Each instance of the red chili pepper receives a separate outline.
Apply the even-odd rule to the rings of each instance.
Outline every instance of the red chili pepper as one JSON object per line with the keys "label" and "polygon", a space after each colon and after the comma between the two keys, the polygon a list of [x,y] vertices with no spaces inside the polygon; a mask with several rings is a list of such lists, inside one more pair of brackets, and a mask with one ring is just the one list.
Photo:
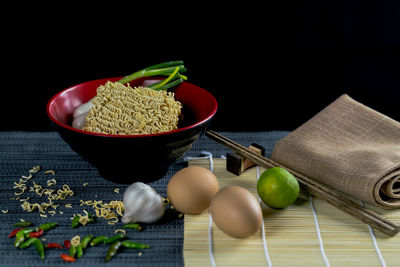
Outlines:
{"label": "red chili pepper", "polygon": [[69,249],[70,247],[70,240],[65,240],[64,243],[65,248]]}
{"label": "red chili pepper", "polygon": [[20,231],[25,228],[23,227],[19,228],[18,228],[14,230],[10,233],[8,237],[10,238],[14,236]]}
{"label": "red chili pepper", "polygon": [[49,249],[52,248],[58,248],[63,249],[63,246],[59,245],[61,244],[55,243],[49,243],[44,246]]}
{"label": "red chili pepper", "polygon": [[29,237],[34,238],[34,237],[39,238],[37,237],[43,236],[41,235],[45,232],[44,231],[43,229],[38,230],[40,231],[34,232],[29,233]]}
{"label": "red chili pepper", "polygon": [[66,254],[61,254],[60,256],[64,261],[69,262],[74,262],[76,259],[75,258],[70,256]]}

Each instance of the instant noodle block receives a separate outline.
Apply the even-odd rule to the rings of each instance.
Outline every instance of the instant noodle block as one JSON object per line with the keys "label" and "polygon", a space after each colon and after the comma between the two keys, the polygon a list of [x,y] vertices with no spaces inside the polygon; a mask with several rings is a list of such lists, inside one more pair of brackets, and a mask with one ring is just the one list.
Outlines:
{"label": "instant noodle block", "polygon": [[[190,83],[184,82],[172,90],[176,100],[182,104],[181,114],[177,129],[165,132],[148,134],[126,135],[118,135],[88,132],[71,127],[73,113],[76,107],[88,101],[94,97],[99,86],[104,85],[109,81],[114,82],[118,81],[121,77],[114,77],[85,82],[63,90],[51,98],[47,105],[47,113],[53,126],[68,145],[84,159],[96,167],[102,177],[113,182],[129,184],[137,181],[146,182],[154,181],[163,177],[167,171],[169,166],[191,148],[193,144],[209,126],[217,110],[217,101],[211,94],[204,89]],[[160,79],[154,78],[148,79],[142,78],[129,83],[133,87],[145,86]]]}

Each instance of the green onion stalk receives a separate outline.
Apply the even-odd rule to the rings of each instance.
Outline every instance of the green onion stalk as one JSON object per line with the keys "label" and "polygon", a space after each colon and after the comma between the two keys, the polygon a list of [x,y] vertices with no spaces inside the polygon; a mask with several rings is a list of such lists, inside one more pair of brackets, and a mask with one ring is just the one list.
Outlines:
{"label": "green onion stalk", "polygon": [[[166,78],[151,84],[146,87],[159,91],[162,90],[167,90],[180,84],[187,79],[186,75],[181,74],[187,71],[184,65],[183,61],[169,61],[166,62],[150,66],[124,77],[116,82],[123,84],[127,84],[134,80],[144,77],[166,76]],[[92,106],[92,98],[87,102],[82,104],[76,108],[73,114],[73,128],[81,129],[84,125],[86,116]]]}

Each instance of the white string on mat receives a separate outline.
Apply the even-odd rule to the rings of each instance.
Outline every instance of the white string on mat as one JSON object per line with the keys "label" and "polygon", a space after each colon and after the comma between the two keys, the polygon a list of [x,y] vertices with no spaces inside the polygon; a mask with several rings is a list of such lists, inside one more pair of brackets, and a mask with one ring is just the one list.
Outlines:
{"label": "white string on mat", "polygon": [[[372,228],[370,225],[367,225],[367,226],[369,230],[370,235],[372,239],[373,244],[380,262],[382,267],[386,267],[387,266],[382,254],[381,253],[380,249],[377,242],[376,237]],[[364,207],[364,202],[362,201],[360,201],[361,206]]]}
{"label": "white string on mat", "polygon": [[213,158],[212,153],[211,153],[207,151],[201,151],[200,154],[202,156],[198,157],[189,157],[191,156],[184,157],[184,161],[187,161],[201,159],[209,159],[210,163],[210,171],[213,172]]}
{"label": "white string on mat", "polygon": [[[213,243],[212,228],[213,222],[210,208],[209,211],[209,231],[208,229],[209,237],[209,252],[210,256],[211,266],[214,267],[216,266],[213,251]],[[214,170],[214,166],[212,153],[206,151],[202,151],[201,153],[202,155],[206,155],[209,160],[210,167],[210,171],[213,172]]]}
{"label": "white string on mat", "polygon": [[315,225],[318,239],[321,253],[325,264],[325,266],[330,267],[330,263],[326,255],[324,248],[323,241],[322,239],[317,216],[313,203],[313,199],[311,194],[309,194],[310,206],[312,210],[314,218]]}
{"label": "white string on mat", "polygon": [[[213,221],[211,213],[211,211],[209,208],[209,226],[208,230],[209,242],[209,252],[211,264],[212,267],[215,267],[216,265],[214,256],[213,251],[213,240],[212,229]],[[208,158],[209,160],[210,171],[213,172],[214,170],[213,156],[212,153],[211,153],[207,151],[203,151],[200,154],[204,156],[200,157],[185,157],[185,161],[187,161],[195,159],[203,159]]]}
{"label": "white string on mat", "polygon": [[209,227],[208,231],[209,241],[209,252],[211,264],[212,267],[215,267],[216,265],[214,256],[213,251],[213,240],[212,229],[213,221],[211,213],[211,211],[209,208]]}
{"label": "white string on mat", "polygon": [[[263,246],[265,255],[268,266],[268,267],[272,267],[272,263],[270,257],[267,245],[267,243],[265,235],[265,231],[264,218],[262,221],[261,231],[263,244]],[[260,170],[258,165],[257,168],[257,182],[260,176]],[[260,197],[258,195],[258,199],[261,206],[262,205]]]}

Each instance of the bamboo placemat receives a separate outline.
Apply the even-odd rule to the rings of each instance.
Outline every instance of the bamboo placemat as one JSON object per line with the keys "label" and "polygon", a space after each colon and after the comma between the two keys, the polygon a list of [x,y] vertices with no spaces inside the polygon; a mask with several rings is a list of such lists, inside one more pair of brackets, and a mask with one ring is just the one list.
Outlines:
{"label": "bamboo placemat", "polygon": [[[356,266],[399,266],[400,235],[390,238],[377,231],[373,231],[365,224],[318,198],[310,196],[304,192],[297,201],[288,208],[281,210],[273,210],[263,205],[265,243],[262,237],[263,233],[261,229],[254,235],[246,239],[238,239],[232,238],[221,231],[212,222],[211,233],[209,229],[210,217],[208,209],[199,215],[185,215],[184,224],[184,261],[186,266],[211,266],[213,258],[216,266]],[[224,159],[218,159],[214,158],[211,162],[207,159],[190,160],[189,165],[196,165],[208,168],[212,168],[219,181],[220,189],[229,185],[238,185],[244,187],[257,196],[256,192],[257,174],[262,173],[264,169],[256,167],[247,170],[240,176],[236,176],[226,171],[226,163]],[[400,210],[384,210],[365,205],[395,222],[400,223]]]}

